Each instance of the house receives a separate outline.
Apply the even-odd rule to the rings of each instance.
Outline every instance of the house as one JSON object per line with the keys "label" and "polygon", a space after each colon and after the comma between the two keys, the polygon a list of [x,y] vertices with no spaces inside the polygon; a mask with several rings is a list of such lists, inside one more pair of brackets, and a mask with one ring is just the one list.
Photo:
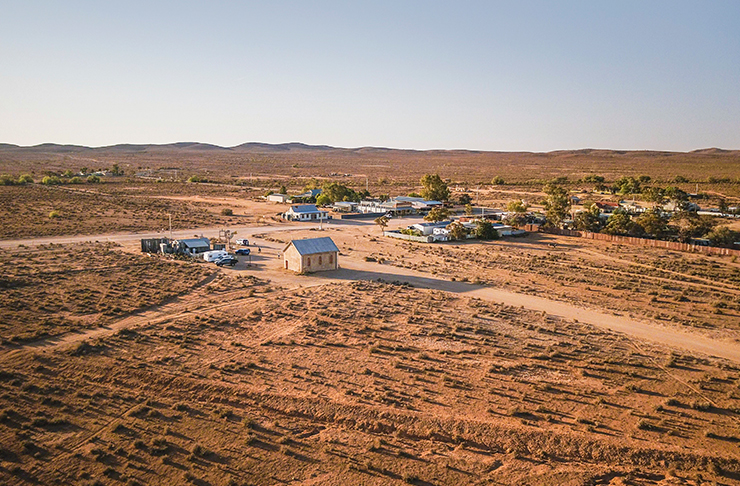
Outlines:
{"label": "house", "polygon": [[334,270],[338,268],[338,259],[339,249],[330,237],[317,238],[297,240],[292,240],[283,250],[283,264],[285,269],[300,273],[314,272],[319,271]]}
{"label": "house", "polygon": [[617,209],[620,207],[619,203],[608,201],[601,201],[594,203],[603,213],[612,213]]}
{"label": "house", "polygon": [[197,238],[177,240],[172,243],[177,253],[182,253],[190,255],[195,255],[209,251],[210,251],[210,239],[203,237]]}
{"label": "house", "polygon": [[393,214],[391,215],[398,216],[407,215],[415,213],[414,209],[411,202],[394,199],[381,203],[380,207],[383,212]]}
{"label": "house", "polygon": [[372,199],[361,200],[357,208],[358,212],[366,214],[371,213],[375,214],[380,213],[385,213],[386,211],[381,207],[382,203],[380,200]]}
{"label": "house", "polygon": [[268,195],[266,199],[270,202],[282,203],[286,203],[290,200],[290,196],[283,194],[278,193],[275,193]]}
{"label": "house", "polygon": [[436,207],[443,207],[443,203],[438,201],[426,200],[420,197],[404,196],[399,196],[392,199],[398,201],[407,202],[411,203],[413,209],[426,212]]}
{"label": "house", "polygon": [[322,193],[322,189],[311,189],[302,194],[296,195],[291,197],[291,200],[295,201],[299,201],[310,202],[315,201],[316,197]]}
{"label": "house", "polygon": [[332,207],[335,211],[340,212],[356,212],[358,205],[359,204],[355,202],[340,201],[333,203]]}
{"label": "house", "polygon": [[626,211],[631,214],[643,213],[647,211],[647,208],[633,201],[621,201],[620,206]]}
{"label": "house", "polygon": [[284,213],[284,218],[290,221],[302,221],[307,222],[325,220],[328,218],[328,212],[319,210],[315,205],[292,205],[289,210]]}
{"label": "house", "polygon": [[427,222],[414,224],[408,227],[412,229],[419,231],[422,236],[426,236],[430,235],[435,234],[434,230],[437,228],[446,228],[452,221],[443,221],[439,222]]}

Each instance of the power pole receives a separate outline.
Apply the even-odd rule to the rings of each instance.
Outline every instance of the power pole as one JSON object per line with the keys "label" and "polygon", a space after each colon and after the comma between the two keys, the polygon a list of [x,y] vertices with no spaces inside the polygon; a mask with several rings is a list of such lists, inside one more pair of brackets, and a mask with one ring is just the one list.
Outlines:
{"label": "power pole", "polygon": [[169,223],[169,232],[170,240],[172,240],[172,228],[171,213],[168,213]]}

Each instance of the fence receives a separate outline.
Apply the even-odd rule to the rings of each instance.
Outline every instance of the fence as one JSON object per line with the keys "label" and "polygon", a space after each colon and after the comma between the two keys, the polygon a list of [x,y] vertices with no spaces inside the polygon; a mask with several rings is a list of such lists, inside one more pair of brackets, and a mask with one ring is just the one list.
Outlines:
{"label": "fence", "polygon": [[740,256],[740,250],[676,242],[643,238],[596,233],[581,231],[568,230],[553,228],[544,228],[540,227],[539,231],[544,233],[583,238],[636,246],[664,248],[671,250],[703,253],[713,255],[727,255]]}

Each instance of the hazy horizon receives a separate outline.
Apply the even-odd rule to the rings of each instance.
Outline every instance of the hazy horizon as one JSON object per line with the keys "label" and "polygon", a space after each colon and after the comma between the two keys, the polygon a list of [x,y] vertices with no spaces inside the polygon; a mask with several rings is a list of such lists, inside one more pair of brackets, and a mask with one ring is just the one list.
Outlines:
{"label": "hazy horizon", "polygon": [[26,146],[47,143],[99,146],[119,144],[164,144],[176,140],[201,140],[221,146],[234,146],[251,139],[279,145],[287,140],[339,147],[384,147],[415,150],[548,151],[581,149],[687,151],[712,147],[740,149],[740,2],[726,0],[593,3],[586,1],[462,2],[416,1],[351,3],[324,1],[309,4],[289,2],[130,2],[115,4],[84,1],[6,1],[0,22],[0,55],[5,69],[0,73],[0,140]]}

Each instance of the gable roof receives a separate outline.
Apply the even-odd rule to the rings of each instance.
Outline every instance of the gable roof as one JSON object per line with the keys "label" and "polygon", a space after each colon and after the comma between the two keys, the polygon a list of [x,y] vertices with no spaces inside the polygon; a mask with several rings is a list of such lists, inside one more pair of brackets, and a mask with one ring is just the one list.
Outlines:
{"label": "gable roof", "polygon": [[184,239],[178,240],[179,244],[189,248],[203,247],[207,246],[210,247],[210,240],[206,238],[193,238],[189,239]]}
{"label": "gable roof", "polygon": [[307,255],[319,253],[334,252],[339,252],[338,248],[330,237],[320,237],[322,238],[317,238],[297,240],[293,240],[285,247],[284,252],[289,246],[293,245],[300,255]]}
{"label": "gable roof", "polygon": [[322,212],[314,205],[295,205],[290,208],[293,213],[309,213]]}

